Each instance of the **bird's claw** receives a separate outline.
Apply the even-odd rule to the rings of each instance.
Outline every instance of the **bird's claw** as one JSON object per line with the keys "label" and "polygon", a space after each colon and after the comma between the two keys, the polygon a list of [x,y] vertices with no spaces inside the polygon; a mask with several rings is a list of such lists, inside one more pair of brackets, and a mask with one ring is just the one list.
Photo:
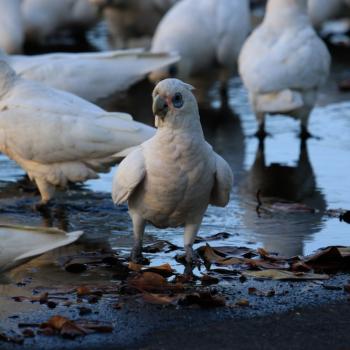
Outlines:
{"label": "bird's claw", "polygon": [[262,141],[267,137],[271,135],[265,131],[266,130],[260,128],[254,135],[256,137],[261,141]]}
{"label": "bird's claw", "polygon": [[143,257],[142,250],[142,248],[138,246],[137,246],[133,248],[130,255],[130,261],[134,263],[143,265],[146,264],[147,260],[147,259]]}
{"label": "bird's claw", "polygon": [[33,205],[33,210],[41,213],[42,214],[49,214],[50,212],[50,202],[47,202],[41,201]]}
{"label": "bird's claw", "polygon": [[201,264],[201,261],[197,253],[193,251],[192,247],[187,247],[186,250],[186,254],[185,258],[186,262],[184,273],[186,275],[192,276],[193,274],[193,269],[197,267],[198,268],[200,268]]}

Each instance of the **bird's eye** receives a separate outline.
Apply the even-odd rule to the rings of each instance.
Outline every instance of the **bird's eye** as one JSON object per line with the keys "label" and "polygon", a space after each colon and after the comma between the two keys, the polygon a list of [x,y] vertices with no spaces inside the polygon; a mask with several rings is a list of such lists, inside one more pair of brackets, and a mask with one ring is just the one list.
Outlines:
{"label": "bird's eye", "polygon": [[183,99],[181,93],[176,93],[173,98],[172,101],[174,107],[177,108],[181,108],[183,105],[184,104]]}

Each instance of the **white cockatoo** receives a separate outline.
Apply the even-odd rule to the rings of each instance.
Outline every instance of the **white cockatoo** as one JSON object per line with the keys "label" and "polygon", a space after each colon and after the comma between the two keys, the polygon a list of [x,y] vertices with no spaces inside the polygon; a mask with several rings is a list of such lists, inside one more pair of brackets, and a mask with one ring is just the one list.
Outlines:
{"label": "white cockatoo", "polygon": [[156,71],[151,76],[152,80],[157,81],[165,77],[175,76],[181,79],[186,79],[190,76],[209,69],[216,63],[223,67],[227,70],[227,75],[231,74],[236,68],[238,56],[242,46],[251,29],[249,4],[249,0],[181,0],[170,9],[159,24],[153,38],[151,51],[165,50],[169,52],[176,52],[181,56],[181,60],[170,68]]}
{"label": "white cockatoo", "polygon": [[48,38],[52,36],[62,29],[73,28],[73,29],[82,30],[87,29],[96,24],[99,18],[98,9],[87,0],[22,0],[22,13],[26,37],[30,41],[38,43],[43,43]]}
{"label": "white cockatoo", "polygon": [[24,40],[24,28],[22,19],[21,8],[21,0],[0,0],[0,49],[1,49],[10,54],[20,53],[22,51],[22,47]]}
{"label": "white cockatoo", "polygon": [[305,137],[309,135],[307,129],[309,116],[315,104],[320,86],[325,83],[329,73],[330,65],[330,55],[324,43],[317,35],[310,22],[307,12],[307,0],[269,0],[263,23],[252,33],[243,46],[239,60],[239,71],[245,86],[248,89],[251,103],[259,124],[257,135],[261,137],[265,137],[265,114],[285,114],[301,120],[301,136]]}
{"label": "white cockatoo", "polygon": [[84,233],[79,231],[68,233],[55,228],[47,228],[7,225],[0,225],[0,273],[40,255],[57,248],[65,246],[74,242]]}
{"label": "white cockatoo", "polygon": [[91,3],[96,5],[100,8],[106,21],[111,38],[111,43],[114,48],[125,48],[129,46],[129,40],[147,36],[151,38],[159,22],[163,16],[178,0],[90,0]]}
{"label": "white cockatoo", "polygon": [[72,94],[57,90],[40,83],[20,78],[6,62],[0,60],[0,151],[18,163],[36,184],[41,194],[41,201],[38,207],[46,205],[53,196],[56,186],[64,186],[69,182],[80,182],[98,177],[97,172],[108,171],[109,167],[127,154],[131,147],[138,145],[154,135],[154,129],[143,124],[133,121],[130,115],[122,113],[110,113]]}
{"label": "white cockatoo", "polygon": [[232,171],[226,161],[213,151],[212,147],[205,141],[201,126],[197,103],[195,98],[191,92],[192,87],[176,79],[166,79],[157,84],[153,92],[153,111],[155,115],[155,123],[158,129],[154,137],[145,142],[126,157],[121,163],[114,177],[112,195],[113,201],[117,204],[128,202],[130,216],[132,220],[135,240],[131,257],[135,262],[142,257],[142,241],[146,222],[150,222],[155,226],[160,228],[184,226],[184,245],[186,253],[186,259],[190,267],[193,257],[192,246],[206,210],[209,204],[225,207],[228,203],[233,181]]}
{"label": "white cockatoo", "polygon": [[20,76],[24,78],[43,82],[47,85],[58,89],[70,92],[92,102],[123,92],[142,79],[153,70],[167,66],[179,60],[178,56],[165,53],[154,53],[142,52],[142,50],[123,50],[119,51],[90,53],[54,53],[30,56],[20,55],[14,55],[10,56],[2,55],[2,57],[16,72]]}
{"label": "white cockatoo", "polygon": [[344,9],[344,6],[346,2],[345,0],[308,0],[308,12],[313,26],[318,29],[321,27],[324,22],[340,15]]}

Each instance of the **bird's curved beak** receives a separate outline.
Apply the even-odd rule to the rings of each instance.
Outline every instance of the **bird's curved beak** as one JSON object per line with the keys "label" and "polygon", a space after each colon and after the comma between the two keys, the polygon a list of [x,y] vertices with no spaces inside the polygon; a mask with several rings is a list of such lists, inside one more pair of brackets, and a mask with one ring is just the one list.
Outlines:
{"label": "bird's curved beak", "polygon": [[167,101],[162,97],[162,96],[158,95],[154,97],[152,108],[154,115],[164,119],[169,109]]}

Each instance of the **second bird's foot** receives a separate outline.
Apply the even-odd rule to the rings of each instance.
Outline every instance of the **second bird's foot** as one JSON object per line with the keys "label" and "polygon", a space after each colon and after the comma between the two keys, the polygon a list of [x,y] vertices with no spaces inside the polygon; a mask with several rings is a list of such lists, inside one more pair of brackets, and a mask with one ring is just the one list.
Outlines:
{"label": "second bird's foot", "polygon": [[149,263],[148,259],[143,256],[142,252],[142,248],[138,247],[134,247],[131,252],[130,257],[130,261],[137,264],[146,265]]}
{"label": "second bird's foot", "polygon": [[261,129],[261,128],[253,135],[256,137],[261,141],[263,141],[266,137],[271,136],[270,134],[265,131],[265,129]]}

